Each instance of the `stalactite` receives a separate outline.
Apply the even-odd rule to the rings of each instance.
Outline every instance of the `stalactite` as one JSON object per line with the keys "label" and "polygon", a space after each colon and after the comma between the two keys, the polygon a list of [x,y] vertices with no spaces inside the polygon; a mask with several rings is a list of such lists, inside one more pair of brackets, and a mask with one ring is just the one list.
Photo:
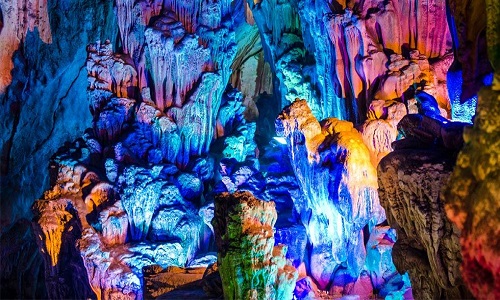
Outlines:
{"label": "stalactite", "polygon": [[58,263],[61,246],[63,242],[63,233],[67,230],[66,225],[74,216],[67,210],[67,206],[72,207],[69,201],[65,199],[61,199],[58,201],[37,201],[35,209],[40,213],[38,223],[39,223],[44,235],[39,237],[43,242],[46,250],[50,258],[51,267],[55,267]]}
{"label": "stalactite", "polygon": [[157,20],[154,26],[146,30],[146,39],[150,53],[152,64],[153,79],[155,86],[155,101],[158,107],[162,111],[174,105],[180,107],[186,101],[185,96],[194,83],[198,81],[203,71],[204,66],[210,61],[209,50],[199,46],[197,36],[186,34],[180,23],[172,19],[172,15],[168,15]]}

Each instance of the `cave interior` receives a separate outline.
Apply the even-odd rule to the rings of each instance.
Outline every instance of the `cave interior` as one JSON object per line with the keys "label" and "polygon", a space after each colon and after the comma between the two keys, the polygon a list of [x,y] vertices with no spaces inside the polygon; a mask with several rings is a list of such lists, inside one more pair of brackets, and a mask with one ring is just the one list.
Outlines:
{"label": "cave interior", "polygon": [[0,0],[0,213],[1,299],[474,299],[500,299],[500,29],[500,1],[494,0],[289,0]]}

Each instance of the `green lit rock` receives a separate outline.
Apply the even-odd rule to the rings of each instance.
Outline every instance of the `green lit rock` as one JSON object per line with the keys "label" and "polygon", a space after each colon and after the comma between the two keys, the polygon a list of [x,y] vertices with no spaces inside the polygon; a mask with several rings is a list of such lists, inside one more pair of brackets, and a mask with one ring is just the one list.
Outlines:
{"label": "green lit rock", "polygon": [[228,193],[218,194],[215,199],[215,215],[212,223],[214,228],[218,250],[218,266],[222,282],[225,299],[291,299],[298,275],[294,267],[287,263],[285,256],[287,249],[285,245],[273,246],[275,242],[273,228],[277,218],[275,203],[262,201],[256,198],[249,192],[236,192],[232,194]]}

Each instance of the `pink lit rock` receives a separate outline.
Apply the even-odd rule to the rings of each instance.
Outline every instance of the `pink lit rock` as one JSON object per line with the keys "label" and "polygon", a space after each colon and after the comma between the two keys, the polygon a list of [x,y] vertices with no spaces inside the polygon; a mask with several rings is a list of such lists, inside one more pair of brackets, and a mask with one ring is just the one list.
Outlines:
{"label": "pink lit rock", "polygon": [[87,59],[87,67],[89,86],[89,91],[100,90],[109,91],[113,93],[118,97],[124,97],[133,98],[136,96],[137,82],[137,73],[130,58],[126,55],[114,54],[112,48],[110,41],[106,41],[103,43],[98,42],[87,47],[88,56]]}
{"label": "pink lit rock", "polygon": [[52,43],[52,35],[50,27],[47,0],[20,0],[16,1],[6,0],[0,1],[0,9],[2,13],[2,22],[0,26],[0,56],[0,60],[3,64],[0,68],[0,94],[4,93],[7,86],[11,83],[12,79],[11,72],[14,67],[12,59],[14,53],[18,48],[20,43],[24,41],[28,33],[37,29],[40,39],[45,43]]}
{"label": "pink lit rock", "polygon": [[[145,35],[151,58],[153,80],[155,84],[155,102],[157,106],[161,111],[174,105],[181,106],[185,101],[186,94],[200,77],[210,60],[210,54],[209,50],[204,48],[199,45],[197,37],[193,35],[186,34],[182,24],[176,20],[173,13],[169,13],[159,18],[152,26],[146,30]],[[183,72],[188,68],[189,72]],[[174,88],[176,92],[174,95]]]}
{"label": "pink lit rock", "polygon": [[[359,55],[363,55],[364,39],[363,35],[365,32],[364,24],[354,15],[351,9],[346,9],[345,13],[333,15],[326,25],[330,39],[335,48],[336,60],[336,74],[345,74],[345,76],[339,76],[340,84],[343,89],[342,97],[347,97],[349,92],[353,94],[356,99],[361,92],[364,79],[360,75],[359,70],[356,70],[356,64],[350,63],[356,61]],[[351,85],[347,82],[351,80]],[[348,92],[348,88],[353,90]]]}
{"label": "pink lit rock", "polygon": [[362,9],[362,15],[368,17],[367,23],[371,25],[367,28],[370,33],[377,32],[375,28],[379,25],[380,31],[379,36],[375,36],[383,43],[384,48],[390,49],[397,53],[401,53],[401,48],[404,44],[408,45],[410,49],[416,49],[428,57],[436,57],[443,56],[451,47],[451,35],[448,28],[446,13],[446,1],[434,0],[427,3],[410,3],[394,1],[389,1],[384,3],[382,9],[376,10],[370,13],[370,9],[376,7],[377,1],[373,1],[363,2]]}
{"label": "pink lit rock", "polygon": [[390,100],[401,97],[406,90],[413,84],[420,81],[419,77],[422,75],[422,71],[417,63],[405,60],[395,55],[391,55],[391,63],[389,66],[389,71],[387,75],[383,80],[380,88],[375,95],[375,99]]}
{"label": "pink lit rock", "polygon": [[148,124],[153,124],[153,123],[156,117],[157,118],[161,117],[161,111],[157,109],[154,105],[154,103],[150,103],[146,101],[143,101],[138,107],[136,113],[136,117],[138,122]]}

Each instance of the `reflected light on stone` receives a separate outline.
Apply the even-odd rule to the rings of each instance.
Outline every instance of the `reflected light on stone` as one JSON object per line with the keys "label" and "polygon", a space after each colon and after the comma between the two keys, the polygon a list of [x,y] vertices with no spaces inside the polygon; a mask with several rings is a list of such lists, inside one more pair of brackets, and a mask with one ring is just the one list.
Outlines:
{"label": "reflected light on stone", "polygon": [[[447,74],[447,83],[451,106],[452,120],[461,122],[472,123],[476,111],[477,101],[477,96],[472,97],[468,99],[462,104],[460,100],[462,92],[462,71],[460,70],[458,71],[449,71]],[[483,79],[486,81],[488,76]]]}
{"label": "reflected light on stone", "polygon": [[286,139],[283,137],[273,137],[273,139],[277,141],[279,144],[286,145]]}

